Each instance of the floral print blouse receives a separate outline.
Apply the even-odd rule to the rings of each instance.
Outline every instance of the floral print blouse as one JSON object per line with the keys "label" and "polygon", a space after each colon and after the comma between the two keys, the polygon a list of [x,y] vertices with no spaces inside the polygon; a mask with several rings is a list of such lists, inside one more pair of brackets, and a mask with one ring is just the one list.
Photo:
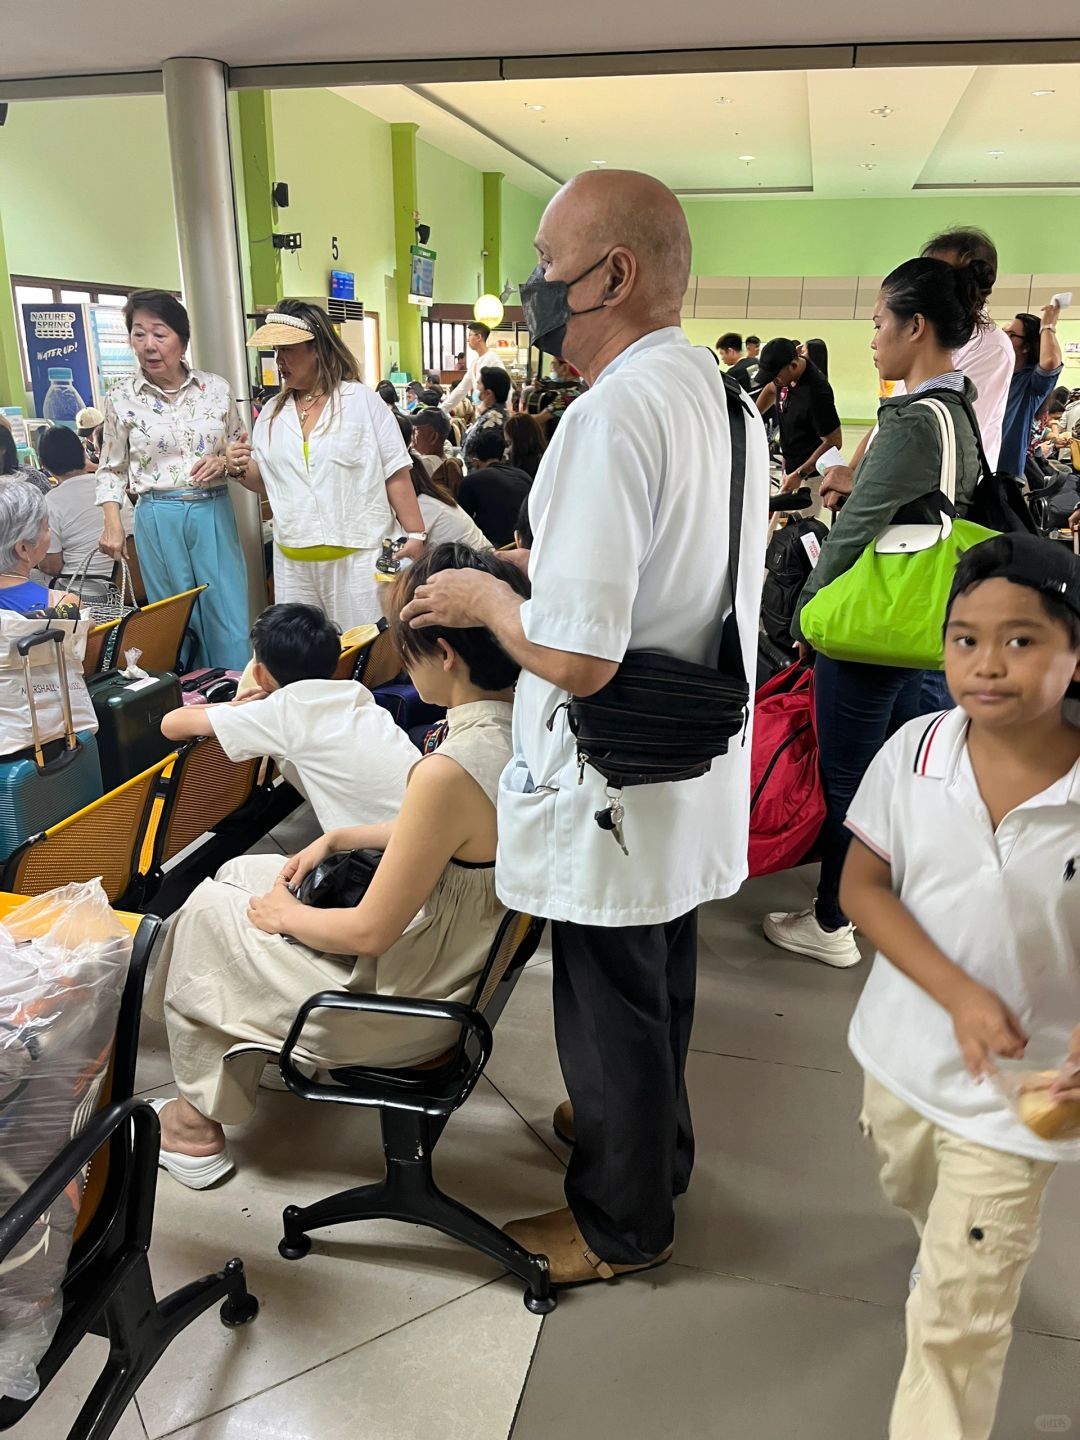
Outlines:
{"label": "floral print blouse", "polygon": [[177,396],[168,397],[139,371],[115,383],[106,397],[101,461],[97,474],[96,504],[112,501],[122,505],[127,488],[137,495],[152,491],[190,488],[192,466],[206,454],[223,454],[227,444],[239,438],[244,428],[226,380],[214,373],[190,370]]}

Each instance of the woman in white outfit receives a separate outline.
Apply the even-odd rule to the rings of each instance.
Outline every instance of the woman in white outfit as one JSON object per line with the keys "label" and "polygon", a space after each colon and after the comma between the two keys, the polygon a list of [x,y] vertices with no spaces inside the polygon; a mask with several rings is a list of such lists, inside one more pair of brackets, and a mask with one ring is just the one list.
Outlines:
{"label": "woman in white outfit", "polygon": [[[179,1099],[157,1102],[162,1125],[161,1165],[189,1188],[204,1189],[232,1171],[222,1125],[244,1123],[253,1112],[259,1078],[267,1056],[276,1056],[302,1002],[323,989],[467,1001],[506,910],[495,894],[496,802],[499,778],[511,755],[511,700],[518,669],[485,629],[408,629],[397,617],[422,583],[441,569],[482,569],[528,596],[528,581],[514,565],[463,545],[436,546],[396,581],[388,600],[388,616],[411,679],[426,701],[447,706],[448,733],[439,750],[416,761],[399,814],[393,823],[332,831],[286,863],[259,855],[229,862],[213,881],[204,881],[181,909],[171,929],[147,998],[147,1012],[165,1019]],[[302,1059],[318,1064],[412,1065],[438,1054],[454,1041],[453,1024],[323,1010],[304,1029]],[[330,853],[355,847],[385,851],[365,896],[351,909],[316,909],[297,902],[291,890]]]}
{"label": "woman in white outfit", "polygon": [[274,576],[276,601],[317,604],[344,629],[380,619],[374,568],[384,538],[406,533],[405,555],[417,559],[427,539],[410,476],[411,461],[392,415],[375,393],[361,382],[355,363],[321,306],[285,299],[248,341],[251,347],[274,347],[283,388],[261,411],[249,445],[246,436],[225,450],[229,474],[268,495],[274,516]]}

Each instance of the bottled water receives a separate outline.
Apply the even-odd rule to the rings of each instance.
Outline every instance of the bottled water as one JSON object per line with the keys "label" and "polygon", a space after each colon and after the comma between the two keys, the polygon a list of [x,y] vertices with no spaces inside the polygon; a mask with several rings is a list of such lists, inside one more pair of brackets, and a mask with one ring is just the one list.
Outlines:
{"label": "bottled water", "polygon": [[55,425],[64,425],[75,431],[75,419],[86,403],[73,385],[73,371],[66,367],[50,367],[47,372],[50,383],[42,407],[42,418]]}

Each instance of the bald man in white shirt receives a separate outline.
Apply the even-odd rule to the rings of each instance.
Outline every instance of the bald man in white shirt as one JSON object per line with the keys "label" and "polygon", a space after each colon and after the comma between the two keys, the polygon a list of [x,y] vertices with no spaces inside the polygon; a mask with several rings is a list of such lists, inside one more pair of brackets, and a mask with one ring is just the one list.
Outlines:
{"label": "bald man in white shirt", "polygon": [[601,171],[580,175],[561,190],[545,212],[536,241],[541,264],[521,293],[533,342],[578,368],[592,387],[567,410],[537,473],[530,497],[532,597],[527,601],[477,573],[447,572],[419,590],[407,616],[414,624],[486,625],[523,667],[514,703],[514,756],[500,787],[497,891],[504,904],[552,920],[554,1011],[559,1056],[570,1099],[555,1112],[558,1132],[575,1140],[562,1209],[505,1227],[527,1250],[548,1255],[554,1284],[582,1283],[660,1264],[670,1256],[674,1230],[673,1196],[687,1187],[693,1162],[693,1137],[684,1074],[694,1007],[698,904],[735,893],[747,873],[750,744],[735,740],[700,778],[633,787],[623,791],[625,849],[594,818],[610,804],[604,776],[578,758],[564,707],[570,696],[592,696],[613,677],[628,650],[658,651],[695,664],[716,666],[723,620],[735,608],[745,674],[753,676],[767,518],[768,452],[760,417],[743,404],[746,457],[737,595],[729,572],[731,431],[723,382],[710,352],[690,346],[679,325],[690,262],[690,239],[680,202],[660,181],[631,172]]}

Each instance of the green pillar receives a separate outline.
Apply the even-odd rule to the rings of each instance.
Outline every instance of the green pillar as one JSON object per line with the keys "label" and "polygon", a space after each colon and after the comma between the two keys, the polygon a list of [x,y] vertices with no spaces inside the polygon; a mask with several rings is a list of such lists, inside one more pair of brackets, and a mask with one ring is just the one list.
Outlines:
{"label": "green pillar", "polygon": [[419,308],[408,301],[411,272],[411,246],[416,243],[415,229],[418,206],[416,142],[418,126],[412,123],[393,123],[391,128],[395,248],[395,287],[397,304],[399,367],[414,378],[420,377],[422,367],[421,318]]}
{"label": "green pillar", "polygon": [[2,226],[2,217],[0,217],[0,405],[17,405],[24,408],[26,404],[26,394],[21,363],[15,312]]}
{"label": "green pillar", "polygon": [[272,237],[278,213],[270,195],[275,178],[271,93],[262,90],[238,91],[243,188],[247,229],[253,305],[275,305],[282,293],[281,252],[273,248]]}
{"label": "green pillar", "polygon": [[483,247],[485,251],[483,275],[485,293],[500,295],[503,283],[502,266],[502,192],[503,174],[498,172],[483,172]]}

